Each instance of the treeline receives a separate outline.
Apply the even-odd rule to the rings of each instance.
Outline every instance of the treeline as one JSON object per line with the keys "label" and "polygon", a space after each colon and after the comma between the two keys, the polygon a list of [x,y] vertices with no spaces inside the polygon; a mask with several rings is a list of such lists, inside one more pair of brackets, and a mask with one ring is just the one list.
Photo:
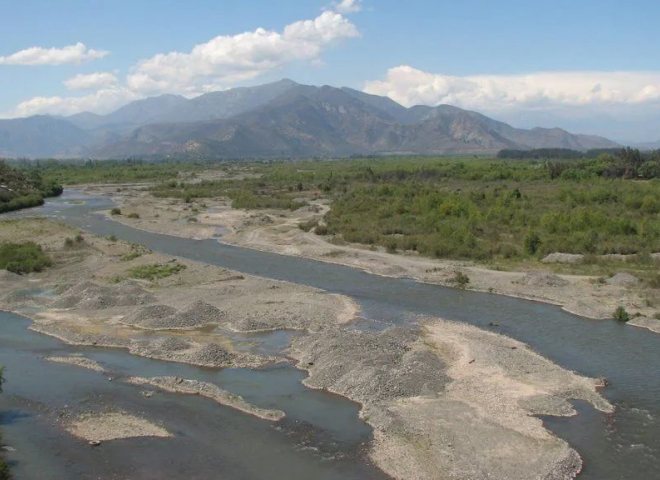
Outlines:
{"label": "treeline", "polygon": [[539,149],[524,150],[510,149],[504,149],[498,152],[497,158],[502,159],[565,159],[584,159],[597,158],[599,155],[606,154],[616,155],[621,149],[620,148],[602,149],[592,149],[585,151],[580,151],[571,149],[559,148],[541,148]]}
{"label": "treeline", "polygon": [[12,167],[0,160],[0,213],[42,205],[44,202],[44,198],[56,196],[60,195],[63,190],[62,186],[58,183],[54,181],[44,179],[41,172],[35,169],[28,171],[23,171]]}
{"label": "treeline", "polygon": [[629,147],[621,149],[590,150],[585,152],[566,149],[508,150],[499,151],[498,158],[502,159],[531,160],[545,160],[548,176],[552,179],[563,177],[564,178],[581,179],[589,177],[619,178],[632,179],[645,179],[660,178],[660,150],[644,152]]}

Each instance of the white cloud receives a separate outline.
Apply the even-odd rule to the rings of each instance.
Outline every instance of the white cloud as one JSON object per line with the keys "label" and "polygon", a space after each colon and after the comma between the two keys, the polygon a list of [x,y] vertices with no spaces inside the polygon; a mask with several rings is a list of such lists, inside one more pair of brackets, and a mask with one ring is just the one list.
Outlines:
{"label": "white cloud", "polygon": [[6,56],[0,56],[0,65],[25,65],[29,66],[40,65],[49,65],[78,64],[89,61],[102,58],[108,55],[108,51],[90,49],[79,41],[78,43],[60,48],[53,48],[33,47],[22,50]]}
{"label": "white cloud", "polygon": [[69,115],[85,111],[92,111],[96,113],[107,113],[131,101],[141,98],[142,97],[124,88],[107,88],[87,95],[72,97],[62,97],[58,96],[46,97],[35,97],[20,103],[11,113],[8,117],[23,117],[42,114],[63,115]]}
{"label": "white cloud", "polygon": [[115,86],[118,82],[117,78],[113,73],[107,72],[94,72],[96,73],[84,74],[79,74],[64,81],[64,85],[70,90],[96,90]]}
{"label": "white cloud", "polygon": [[277,69],[292,62],[317,60],[325,48],[340,40],[356,37],[360,34],[356,27],[342,15],[333,11],[325,11],[313,20],[298,21],[288,25],[280,32],[259,28],[253,31],[227,36],[218,36],[205,43],[197,45],[189,52],[172,52],[158,55],[140,62],[127,77],[127,85],[132,90],[146,94],[169,92],[192,95],[206,91],[221,89]]}
{"label": "white cloud", "polygon": [[337,1],[333,3],[331,9],[339,13],[346,14],[354,13],[358,12],[362,10],[362,4],[361,0],[340,0],[342,1]]}
{"label": "white cloud", "polygon": [[[75,97],[36,97],[20,103],[13,111],[6,113],[4,117],[15,117],[39,114],[55,114],[66,115],[84,111],[104,113],[118,107],[127,102],[147,96],[165,93],[175,93],[192,96],[206,92],[225,89],[275,70],[293,62],[306,61],[318,66],[323,50],[340,41],[359,36],[358,28],[337,11],[324,11],[315,19],[298,21],[285,26],[281,32],[261,28],[233,35],[218,36],[205,43],[194,46],[190,52],[174,52],[158,54],[135,65],[126,78],[126,82],[120,85],[115,75],[105,72],[76,76],[65,81],[65,85],[71,90],[99,88],[97,92]],[[89,50],[81,44],[77,44],[90,56],[108,53]],[[359,3],[343,1],[349,6]],[[37,54],[31,54],[34,63]]]}
{"label": "white cloud", "polygon": [[385,95],[406,106],[419,104],[436,105],[444,103],[484,111],[531,110],[537,109],[546,110],[555,108],[600,107],[622,105],[648,105],[660,102],[660,72],[545,72],[515,75],[490,75],[456,76],[429,73],[404,65],[388,70],[385,79],[367,82],[364,89],[368,93]]}

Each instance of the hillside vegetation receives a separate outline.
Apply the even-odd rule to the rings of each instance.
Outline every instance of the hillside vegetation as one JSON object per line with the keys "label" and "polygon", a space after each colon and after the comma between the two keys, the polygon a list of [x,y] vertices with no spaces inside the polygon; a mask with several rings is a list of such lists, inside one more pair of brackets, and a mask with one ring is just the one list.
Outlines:
{"label": "hillside vegetation", "polygon": [[13,168],[0,160],[0,213],[25,208],[37,206],[43,204],[45,198],[60,195],[62,192],[62,187],[57,182],[50,180],[44,180],[40,172],[36,170],[32,170],[29,172]]}

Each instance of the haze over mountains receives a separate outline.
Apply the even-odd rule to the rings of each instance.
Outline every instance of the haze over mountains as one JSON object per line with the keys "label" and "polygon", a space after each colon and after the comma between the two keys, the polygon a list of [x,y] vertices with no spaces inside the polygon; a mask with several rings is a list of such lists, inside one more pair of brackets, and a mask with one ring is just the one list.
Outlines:
{"label": "haze over mountains", "polygon": [[133,102],[107,115],[82,113],[67,117],[36,116],[20,119],[0,120],[0,157],[69,157],[114,158],[164,156],[226,158],[261,158],[374,154],[477,154],[494,153],[502,149],[567,148],[578,150],[617,147],[616,143],[598,136],[572,134],[558,128],[518,129],[480,114],[447,105],[404,107],[386,97],[374,96],[353,89],[300,85],[288,79],[264,85],[209,93],[190,99],[174,95],[164,95]]}

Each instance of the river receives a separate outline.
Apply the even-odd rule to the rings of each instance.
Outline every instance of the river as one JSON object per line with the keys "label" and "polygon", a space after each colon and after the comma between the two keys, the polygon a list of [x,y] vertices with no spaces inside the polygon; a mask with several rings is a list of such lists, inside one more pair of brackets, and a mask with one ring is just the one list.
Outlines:
{"label": "river", "polygon": [[[111,220],[95,212],[111,205],[105,198],[86,198],[70,191],[63,197],[50,201],[44,206],[19,215],[36,214],[53,217],[99,235],[114,235],[124,240],[142,244],[155,251],[224,267],[255,275],[307,285],[350,296],[360,304],[368,323],[375,328],[414,320],[417,315],[434,315],[488,329],[491,322],[498,324],[497,331],[526,343],[538,352],[562,366],[588,376],[609,378],[610,386],[602,392],[617,408],[613,415],[604,415],[581,403],[575,404],[580,415],[570,418],[544,418],[547,427],[573,445],[584,459],[586,465],[579,479],[660,479],[660,335],[613,321],[591,320],[569,314],[557,306],[491,294],[457,290],[408,280],[377,276],[347,267],[227,245],[215,240],[194,240],[141,231]],[[303,476],[247,475],[230,478],[313,478]],[[354,469],[367,468],[362,461],[344,461]],[[357,472],[365,478],[378,473]],[[260,381],[265,381],[270,374],[266,372]]]}

